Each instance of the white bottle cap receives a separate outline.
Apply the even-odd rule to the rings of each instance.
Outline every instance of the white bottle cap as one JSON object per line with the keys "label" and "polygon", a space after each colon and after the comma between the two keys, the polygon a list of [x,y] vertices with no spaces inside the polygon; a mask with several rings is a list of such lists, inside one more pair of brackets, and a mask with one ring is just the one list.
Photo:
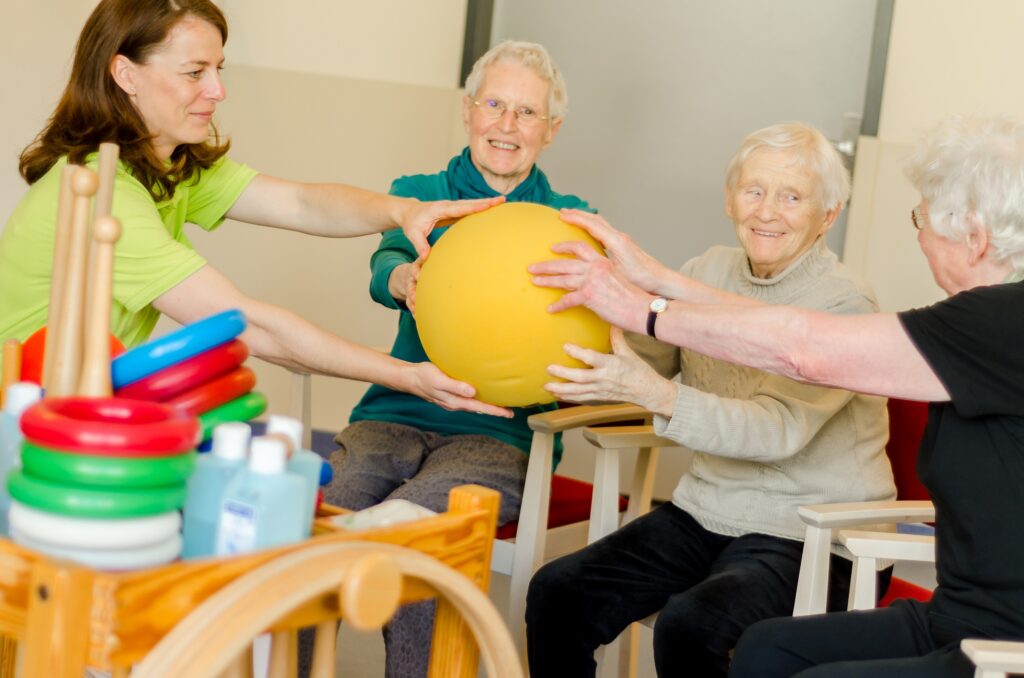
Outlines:
{"label": "white bottle cap", "polygon": [[284,472],[286,467],[286,450],[283,441],[263,436],[252,438],[248,469],[253,473],[269,475],[280,474]]}
{"label": "white bottle cap", "polygon": [[26,409],[40,400],[42,396],[42,390],[40,386],[31,382],[17,382],[9,385],[5,393],[4,404],[3,411],[18,419]]}
{"label": "white bottle cap", "polygon": [[266,430],[268,434],[273,433],[283,434],[291,440],[293,450],[297,450],[301,448],[303,432],[303,426],[302,422],[295,418],[281,415],[271,415],[268,420],[267,428]]}
{"label": "white bottle cap", "polygon": [[213,441],[211,453],[219,458],[233,461],[242,460],[247,457],[249,444],[251,436],[251,429],[248,424],[240,422],[227,422],[215,427],[213,433]]}

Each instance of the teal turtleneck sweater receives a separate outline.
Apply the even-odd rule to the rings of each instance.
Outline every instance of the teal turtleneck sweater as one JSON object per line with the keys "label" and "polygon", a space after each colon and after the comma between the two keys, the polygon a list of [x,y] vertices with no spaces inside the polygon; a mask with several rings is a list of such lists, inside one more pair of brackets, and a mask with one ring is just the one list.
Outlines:
{"label": "teal turtleneck sweater", "polygon": [[[554,409],[554,405],[515,409],[514,419],[505,419],[468,412],[451,412],[411,395],[373,384],[353,411],[350,421],[373,420],[398,423],[442,434],[483,434],[502,440],[528,453],[532,435],[526,419],[534,413]],[[428,360],[421,343],[413,315],[393,298],[388,289],[388,279],[396,266],[417,260],[415,249],[401,231],[396,229],[383,233],[380,245],[371,258],[370,292],[373,299],[384,306],[400,310],[398,332],[390,354],[399,359],[411,362],[423,362]],[[422,200],[451,200],[489,197],[500,195],[490,187],[473,164],[467,147],[450,161],[447,170],[431,175],[403,176],[392,183],[390,194]],[[507,201],[537,203],[556,208],[574,208],[593,211],[586,202],[572,195],[563,195],[553,192],[544,173],[534,166],[527,178],[505,197]],[[428,238],[431,245],[444,235],[448,227],[434,229]],[[555,452],[556,464],[563,450],[559,439]]]}

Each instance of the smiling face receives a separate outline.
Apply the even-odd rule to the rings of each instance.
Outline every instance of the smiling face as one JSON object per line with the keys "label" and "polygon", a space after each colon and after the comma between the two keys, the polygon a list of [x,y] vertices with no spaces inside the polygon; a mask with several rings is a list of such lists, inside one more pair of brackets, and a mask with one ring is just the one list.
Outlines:
{"label": "smiling face", "polygon": [[561,120],[536,120],[531,124],[525,124],[517,120],[514,110],[528,107],[540,116],[548,116],[549,84],[530,69],[517,63],[497,62],[486,69],[483,81],[475,97],[476,101],[493,100],[503,102],[508,108],[499,118],[491,118],[467,96],[463,98],[463,119],[469,138],[470,155],[474,164],[491,188],[502,194],[508,194],[528,176],[540,153],[551,143],[561,124]]}
{"label": "smiling face", "polygon": [[222,34],[212,24],[194,17],[186,17],[172,28],[163,42],[140,65],[119,54],[111,63],[111,72],[118,85],[127,92],[153,136],[153,144],[159,158],[167,160],[179,145],[202,143],[207,139],[216,105],[226,97],[219,71],[224,61]]}
{"label": "smiling face", "polygon": [[748,257],[753,274],[764,279],[777,275],[809,249],[818,237],[830,228],[840,210],[839,205],[828,211],[820,203],[817,177],[801,163],[795,153],[762,148],[753,152],[743,164],[736,185],[726,190],[726,213],[732,220],[739,240]]}

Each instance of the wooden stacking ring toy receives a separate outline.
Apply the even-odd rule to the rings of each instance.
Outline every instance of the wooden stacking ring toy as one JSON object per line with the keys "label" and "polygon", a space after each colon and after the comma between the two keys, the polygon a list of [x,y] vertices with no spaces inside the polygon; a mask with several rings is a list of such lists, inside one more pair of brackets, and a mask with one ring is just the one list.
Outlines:
{"label": "wooden stacking ring toy", "polygon": [[63,547],[44,543],[12,530],[12,537],[15,542],[26,547],[51,556],[76,562],[98,570],[134,570],[158,566],[176,560],[180,555],[182,544],[181,534],[176,534],[159,543],[141,547],[110,550]]}
{"label": "wooden stacking ring toy", "polygon": [[229,341],[242,333],[245,328],[245,319],[241,312],[233,309],[209,317],[127,351],[112,361],[112,380],[114,389],[118,389],[172,365],[183,361]]}
{"label": "wooden stacking ring toy", "polygon": [[217,425],[228,422],[246,422],[262,414],[267,409],[267,401],[264,395],[258,392],[251,392],[205,413],[199,416],[199,420],[202,432],[202,440],[212,437],[213,430]]}
{"label": "wooden stacking ring toy", "polygon": [[195,467],[196,454],[190,453],[159,457],[138,458],[97,456],[85,454],[72,454],[39,446],[25,439],[22,444],[21,453],[22,468],[31,476],[65,485],[84,487],[107,487],[131,489],[180,485],[186,483]]}
{"label": "wooden stacking ring toy", "polygon": [[29,476],[19,469],[8,475],[7,485],[10,496],[21,503],[33,508],[72,517],[101,518],[125,518],[149,516],[178,509],[183,505],[186,493],[185,485],[166,487],[145,488],[138,490],[110,489],[94,489],[56,484]]}
{"label": "wooden stacking ring toy", "polygon": [[250,392],[256,386],[256,374],[250,369],[243,366],[229,373],[200,385],[185,393],[163,403],[176,411],[190,415],[197,416],[230,402]]}
{"label": "wooden stacking ring toy", "polygon": [[218,376],[230,372],[242,364],[248,356],[248,348],[242,341],[235,339],[181,362],[172,365],[117,390],[115,396],[125,398],[154,401],[165,401],[187,392]]}
{"label": "wooden stacking ring toy", "polygon": [[159,403],[112,398],[85,398],[69,397],[45,399],[30,408],[23,414],[21,425],[25,437],[37,444],[70,452],[111,456],[166,456],[192,450],[197,443],[198,423],[195,418],[178,413]]}
{"label": "wooden stacking ring toy", "polygon": [[95,549],[119,549],[149,546],[165,542],[181,530],[181,515],[177,510],[143,518],[121,519],[97,519],[62,516],[37,510],[18,502],[12,502],[9,515],[11,529],[25,537],[41,543],[61,547]]}

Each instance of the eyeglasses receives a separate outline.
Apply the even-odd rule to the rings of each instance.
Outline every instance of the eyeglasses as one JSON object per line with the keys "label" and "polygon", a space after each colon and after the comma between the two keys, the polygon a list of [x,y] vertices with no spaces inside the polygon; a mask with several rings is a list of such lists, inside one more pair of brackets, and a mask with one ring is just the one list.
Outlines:
{"label": "eyeglasses", "polygon": [[921,230],[926,224],[924,213],[920,206],[912,208],[911,215],[912,224],[916,230]]}
{"label": "eyeglasses", "polygon": [[541,115],[531,108],[527,106],[519,106],[513,109],[510,109],[507,103],[499,99],[487,98],[489,99],[475,100],[472,101],[473,105],[478,107],[487,118],[494,119],[498,119],[502,117],[506,111],[512,110],[514,116],[518,123],[524,126],[533,126],[549,119],[548,116]]}

